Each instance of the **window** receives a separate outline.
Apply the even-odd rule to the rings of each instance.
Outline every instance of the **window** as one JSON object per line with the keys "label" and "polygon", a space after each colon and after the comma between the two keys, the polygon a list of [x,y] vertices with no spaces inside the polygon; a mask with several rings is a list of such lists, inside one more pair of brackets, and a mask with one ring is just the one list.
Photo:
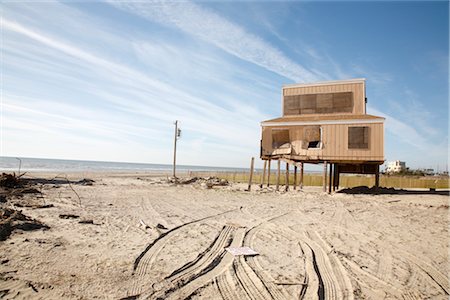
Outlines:
{"label": "window", "polygon": [[303,132],[303,141],[304,139],[303,147],[304,149],[317,148],[321,148],[321,130],[320,126],[305,126]]}
{"label": "window", "polygon": [[287,129],[272,129],[272,148],[275,149],[280,148],[289,147],[290,143],[289,130]]}
{"label": "window", "polygon": [[284,114],[287,115],[312,114],[347,113],[351,113],[353,110],[353,92],[337,92],[335,93],[309,94],[286,96],[284,98]]}
{"label": "window", "polygon": [[349,127],[348,130],[348,149],[368,149],[369,147],[369,127]]}

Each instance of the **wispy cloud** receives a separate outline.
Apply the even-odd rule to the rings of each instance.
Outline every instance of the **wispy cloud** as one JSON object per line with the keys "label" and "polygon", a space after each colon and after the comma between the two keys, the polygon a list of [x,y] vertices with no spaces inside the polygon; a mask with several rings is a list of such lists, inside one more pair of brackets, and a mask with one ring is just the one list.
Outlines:
{"label": "wispy cloud", "polygon": [[175,27],[184,32],[212,44],[229,53],[241,59],[260,66],[292,80],[299,82],[308,82],[317,81],[320,77],[288,57],[281,51],[259,37],[248,32],[243,28],[213,12],[192,2],[151,1],[147,2],[131,2],[115,1],[113,0],[108,2],[119,8],[150,20],[156,22],[169,26]]}

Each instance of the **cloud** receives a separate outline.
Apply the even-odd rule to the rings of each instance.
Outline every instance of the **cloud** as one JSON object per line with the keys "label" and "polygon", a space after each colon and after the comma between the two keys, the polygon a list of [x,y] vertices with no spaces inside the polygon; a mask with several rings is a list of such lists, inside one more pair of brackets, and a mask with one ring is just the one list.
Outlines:
{"label": "cloud", "polygon": [[[142,140],[143,145],[152,140],[162,142],[170,136],[173,119],[181,119],[183,129],[190,134],[182,142],[188,147],[191,142],[189,136],[202,136],[206,138],[202,143],[205,147],[205,162],[208,154],[217,162],[218,149],[222,146],[222,151],[243,152],[256,152],[258,148],[259,126],[258,122],[264,117],[257,109],[246,103],[241,103],[237,100],[223,97],[223,102],[227,108],[189,94],[174,85],[169,85],[153,78],[129,65],[120,64],[98,54],[92,53],[56,37],[41,33],[24,25],[4,18],[4,30],[8,35],[8,41],[3,45],[8,71],[5,77],[7,98],[4,108],[7,113],[7,122],[5,140],[10,145],[11,141],[19,139],[11,137],[11,132],[27,131],[25,124],[29,123],[28,128],[46,128],[60,137],[66,132],[76,143],[84,138],[91,141],[96,138],[102,140],[131,141],[133,136]],[[82,93],[87,98],[82,102],[89,102],[88,107],[98,107],[91,112],[87,109],[80,109],[82,104],[77,100]],[[25,43],[28,45],[28,51],[13,51]],[[167,48],[162,47],[156,58],[163,58],[163,53]],[[237,84],[234,90],[237,95],[242,87]],[[141,50],[144,57],[148,48],[142,46]],[[203,164],[198,156],[196,161],[190,163]],[[154,131],[143,130],[144,126],[151,127]],[[241,158],[234,158],[235,166]],[[149,161],[145,157],[141,156],[141,161]],[[74,103],[66,106],[60,102]],[[97,116],[105,115],[103,120]],[[203,77],[211,76],[206,72]],[[28,90],[33,92],[27,97]],[[71,89],[76,93],[67,93]],[[155,130],[160,130],[159,134],[155,134]],[[7,147],[9,154],[12,147]],[[234,163],[231,158],[228,163]]]}
{"label": "cloud", "polygon": [[243,28],[229,21],[223,17],[196,4],[191,2],[179,2],[163,1],[139,2],[107,1],[111,4],[118,8],[135,14],[155,22],[168,26],[174,27],[190,35],[212,44],[225,51],[241,59],[257,65],[271,71],[297,82],[311,82],[319,80],[321,77],[290,59],[278,49],[257,36],[248,32]]}

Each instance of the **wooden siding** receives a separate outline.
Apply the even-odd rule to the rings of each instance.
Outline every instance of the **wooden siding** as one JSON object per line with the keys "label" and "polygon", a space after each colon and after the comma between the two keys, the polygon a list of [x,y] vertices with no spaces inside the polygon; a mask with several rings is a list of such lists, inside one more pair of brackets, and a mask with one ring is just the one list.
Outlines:
{"label": "wooden siding", "polygon": [[353,102],[354,104],[352,114],[366,114],[365,95],[365,86],[364,82],[353,82],[355,83],[335,84],[329,84],[305,86],[291,87],[284,87],[282,91],[282,106],[283,116],[285,116],[284,97],[287,96],[317,94],[336,93],[349,92],[353,92]]}
{"label": "wooden siding", "polygon": [[[308,156],[312,160],[341,160],[364,161],[384,161],[384,123],[368,123],[366,124],[331,124],[321,125],[322,137],[322,149],[302,149],[302,143],[304,131],[304,126],[275,126],[267,127],[263,126],[262,135],[262,139],[263,155],[271,155],[272,151],[272,129],[288,129],[293,150],[293,155],[304,156]],[[370,136],[368,149],[348,149],[348,127],[369,127]]]}

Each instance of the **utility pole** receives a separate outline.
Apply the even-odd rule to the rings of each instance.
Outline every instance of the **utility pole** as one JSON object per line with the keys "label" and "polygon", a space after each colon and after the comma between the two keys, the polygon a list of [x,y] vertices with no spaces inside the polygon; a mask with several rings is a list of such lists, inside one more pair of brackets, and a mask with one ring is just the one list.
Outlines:
{"label": "utility pole", "polygon": [[178,120],[176,120],[174,124],[175,125],[174,140],[174,146],[173,163],[173,177],[176,178],[176,151],[177,141],[181,136],[181,129],[178,128]]}

